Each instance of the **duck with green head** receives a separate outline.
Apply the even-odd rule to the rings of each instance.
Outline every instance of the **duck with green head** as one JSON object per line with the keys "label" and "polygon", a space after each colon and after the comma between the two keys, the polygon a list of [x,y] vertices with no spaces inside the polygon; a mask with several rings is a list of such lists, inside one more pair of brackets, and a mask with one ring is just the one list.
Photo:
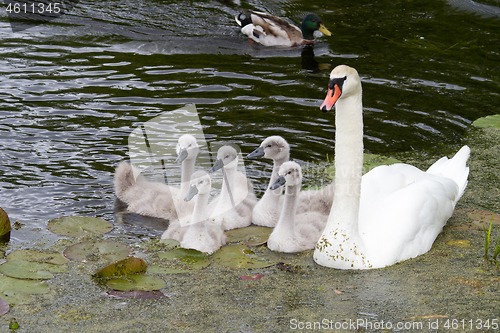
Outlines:
{"label": "duck with green head", "polygon": [[314,33],[317,29],[327,36],[331,36],[331,32],[325,27],[320,17],[314,14],[308,14],[303,21],[300,29],[294,25],[277,16],[267,14],[250,10],[250,17],[246,17],[243,13],[239,15],[235,18],[237,23],[241,26],[242,33],[246,35],[252,40],[266,46],[287,46],[291,47],[311,44],[315,44]]}

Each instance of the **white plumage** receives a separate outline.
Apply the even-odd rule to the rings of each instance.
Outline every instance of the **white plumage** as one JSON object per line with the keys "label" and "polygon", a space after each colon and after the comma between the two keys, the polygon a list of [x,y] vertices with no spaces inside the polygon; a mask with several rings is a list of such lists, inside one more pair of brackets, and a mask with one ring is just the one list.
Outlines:
{"label": "white plumage", "polygon": [[286,188],[282,208],[279,219],[267,242],[268,248],[273,251],[284,252],[298,252],[310,249],[314,249],[325,226],[328,218],[328,213],[322,214],[316,211],[309,211],[301,213],[297,213],[297,207],[300,200],[299,196],[301,185],[302,175],[300,165],[295,162],[288,161],[282,164],[280,168],[278,177],[271,188],[275,190],[279,188],[284,184]]}
{"label": "white plumage", "polygon": [[320,109],[326,111],[336,105],[335,169],[335,200],[325,229],[316,247],[314,259],[317,263],[325,266],[343,269],[367,269],[384,267],[420,255],[429,251],[434,241],[451,215],[466,186],[469,169],[466,165],[471,150],[466,145],[460,149],[452,159],[444,157],[437,161],[425,172],[406,164],[396,164],[388,166],[380,166],[361,176],[363,157],[362,91],[360,79],[356,70],[350,67],[342,65],[337,67],[331,72],[328,93]]}

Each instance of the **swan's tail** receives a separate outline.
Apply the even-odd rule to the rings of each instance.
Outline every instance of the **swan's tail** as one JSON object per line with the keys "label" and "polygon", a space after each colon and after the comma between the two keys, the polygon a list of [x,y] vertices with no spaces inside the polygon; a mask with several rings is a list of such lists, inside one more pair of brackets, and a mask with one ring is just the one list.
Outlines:
{"label": "swan's tail", "polygon": [[118,198],[126,202],[124,199],[124,195],[126,191],[136,184],[136,178],[139,173],[138,169],[133,166],[129,163],[124,161],[119,164],[115,170],[114,181],[115,192]]}
{"label": "swan's tail", "polygon": [[434,163],[427,171],[429,173],[449,178],[455,181],[459,188],[459,194],[456,199],[455,203],[459,200],[463,193],[466,187],[468,181],[469,167],[466,166],[466,163],[470,155],[470,149],[466,144],[457,152],[453,158],[449,159],[447,157],[443,157]]}

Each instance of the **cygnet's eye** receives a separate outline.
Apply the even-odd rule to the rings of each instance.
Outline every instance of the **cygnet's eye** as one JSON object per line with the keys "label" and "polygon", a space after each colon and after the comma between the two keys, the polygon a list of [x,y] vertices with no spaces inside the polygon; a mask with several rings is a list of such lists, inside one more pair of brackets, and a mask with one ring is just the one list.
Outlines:
{"label": "cygnet's eye", "polygon": [[267,147],[268,148],[272,147],[272,145],[270,144],[268,144]]}

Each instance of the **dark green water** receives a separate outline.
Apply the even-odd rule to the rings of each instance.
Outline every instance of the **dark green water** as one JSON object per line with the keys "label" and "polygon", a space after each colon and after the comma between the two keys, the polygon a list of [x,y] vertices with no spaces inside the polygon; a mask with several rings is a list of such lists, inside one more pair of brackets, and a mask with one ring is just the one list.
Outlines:
{"label": "dark green water", "polygon": [[[356,67],[363,80],[365,115],[365,149],[372,153],[391,155],[413,149],[432,152],[438,144],[449,144],[451,153],[477,117],[498,113],[499,97],[500,19],[481,17],[443,1],[331,1],[327,4],[315,0],[232,3],[213,1],[128,1],[80,2],[70,13],[55,21],[13,34],[5,11],[0,18],[0,206],[6,210],[11,218],[27,225],[12,236],[14,241],[22,242],[42,237],[55,238],[44,227],[49,219],[64,215],[81,214],[114,219],[113,171],[117,163],[128,158],[128,136],[133,129],[152,118],[190,103],[195,103],[208,142],[232,141],[241,146],[243,153],[250,153],[267,135],[282,135],[292,144],[292,159],[315,164],[333,155],[334,114],[319,112],[319,105],[325,96],[329,70],[341,63]],[[283,16],[298,24],[306,12],[314,12],[320,15],[334,36],[320,38],[314,50],[267,48],[251,44],[241,34],[233,18],[241,8],[256,9]],[[270,169],[267,160],[246,163],[258,192],[268,181],[257,170]]]}

